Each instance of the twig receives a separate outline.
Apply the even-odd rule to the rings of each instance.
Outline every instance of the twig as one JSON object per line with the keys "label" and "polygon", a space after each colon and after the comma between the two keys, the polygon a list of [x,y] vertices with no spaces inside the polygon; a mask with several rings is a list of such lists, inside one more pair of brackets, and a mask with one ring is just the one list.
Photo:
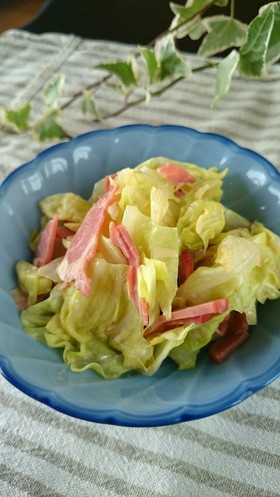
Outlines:
{"label": "twig", "polygon": [[[151,48],[155,46],[157,42],[169,34],[175,33],[182,27],[188,23],[198,15],[203,15],[208,9],[214,5],[215,0],[213,0],[209,5],[203,8],[200,12],[193,15],[188,19],[180,23],[172,28],[169,28],[165,30],[148,43],[147,46]],[[82,89],[73,94],[71,98],[68,101],[61,105],[60,110],[64,110],[82,96],[84,91],[97,90],[104,84],[114,76],[108,74],[94,83],[90,84]],[[140,56],[139,51],[138,51],[131,55],[137,58]]]}
{"label": "twig", "polygon": [[230,14],[231,18],[234,18],[235,14],[235,0],[231,0],[230,9]]}
{"label": "twig", "polygon": [[[111,113],[104,116],[104,119],[109,119],[117,116],[121,114],[130,108],[135,107],[146,101],[146,95],[143,95],[137,99],[125,102],[125,104],[115,111]],[[184,75],[177,78],[171,81],[167,84],[156,90],[150,92],[150,96],[153,98],[161,96],[165,92],[170,89],[181,81],[185,79]],[[217,65],[217,63],[213,63],[209,61],[205,64],[194,68],[192,72],[199,72],[215,66]],[[99,119],[94,119],[93,122],[99,122]]]}

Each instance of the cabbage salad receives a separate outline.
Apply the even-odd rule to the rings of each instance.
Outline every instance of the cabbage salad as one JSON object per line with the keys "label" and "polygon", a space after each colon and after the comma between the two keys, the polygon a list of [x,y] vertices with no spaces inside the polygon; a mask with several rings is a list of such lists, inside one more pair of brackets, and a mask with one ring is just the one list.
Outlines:
{"label": "cabbage salad", "polygon": [[216,168],[205,169],[192,164],[179,162],[160,157],[150,159],[133,169],[126,168],[101,180],[94,185],[89,201],[72,192],[50,195],[38,202],[42,213],[40,230],[32,233],[30,243],[34,256],[32,262],[20,260],[16,265],[18,287],[13,291],[16,301],[21,310],[21,319],[24,329],[29,335],[50,347],[63,349],[63,361],[74,371],[81,371],[91,368],[105,378],[112,379],[132,371],[150,375],[156,372],[167,357],[176,363],[179,369],[195,368],[198,353],[206,346],[213,361],[220,364],[250,336],[249,327],[257,323],[257,304],[280,297],[280,238],[257,221],[251,222],[221,204],[223,180],[227,173]]}

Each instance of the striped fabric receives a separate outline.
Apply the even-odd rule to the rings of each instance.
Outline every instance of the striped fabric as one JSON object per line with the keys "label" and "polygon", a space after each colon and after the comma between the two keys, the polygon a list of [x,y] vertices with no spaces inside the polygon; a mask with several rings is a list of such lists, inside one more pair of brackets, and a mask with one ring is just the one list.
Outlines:
{"label": "striped fabric", "polygon": [[[230,410],[208,418],[172,426],[148,429],[119,427],[95,424],[70,418],[34,401],[15,389],[1,375],[0,385],[0,497],[93,497],[102,495],[108,497],[280,497],[280,380],[275,380],[271,385]],[[213,97],[213,79],[211,71],[196,73],[187,83],[182,83],[168,92],[164,98],[152,101],[149,106],[144,105],[108,121],[106,127],[139,122],[154,124],[171,123],[189,126],[202,131],[218,132],[262,154],[280,169],[280,142],[279,138],[280,112],[280,66],[272,69],[269,80],[263,82],[235,79],[229,97],[215,109],[210,108]],[[39,36],[15,30],[11,30],[0,37],[0,107],[11,107],[32,99],[34,118],[41,111],[42,88],[52,75],[64,73],[67,77],[66,94],[70,95],[92,80],[92,66],[102,60],[130,55],[134,47],[100,41],[85,40],[72,36],[48,34]],[[28,136],[2,135],[0,137],[0,166],[1,178],[48,145],[35,143]],[[90,130],[92,126],[89,119],[81,119],[74,109],[66,111],[65,118],[69,132],[74,135]],[[117,102],[110,93],[106,98],[106,108],[114,108]],[[196,62],[192,55],[186,55],[192,65]]]}

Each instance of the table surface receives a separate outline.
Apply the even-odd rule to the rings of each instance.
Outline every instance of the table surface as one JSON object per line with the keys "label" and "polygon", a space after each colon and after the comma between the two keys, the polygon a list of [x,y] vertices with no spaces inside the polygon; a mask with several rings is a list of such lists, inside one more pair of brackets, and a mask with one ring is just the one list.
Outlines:
{"label": "table surface", "polygon": [[[208,418],[172,426],[156,428],[129,428],[91,423],[74,419],[53,410],[26,396],[0,377],[0,497],[70,497],[78,495],[85,497],[104,495],[108,497],[173,497],[200,496],[269,497],[280,496],[280,379],[235,407]],[[105,123],[109,127],[133,123],[162,124],[166,123],[183,125],[203,131],[220,133],[263,155],[280,170],[280,142],[279,138],[280,110],[280,66],[272,68],[267,82],[247,81],[235,77],[229,97],[213,110],[213,74],[209,71],[195,74],[187,83],[180,83],[162,98],[127,112]],[[102,60],[130,55],[135,47],[112,42],[88,40],[71,35],[48,34],[36,35],[12,29],[0,37],[1,70],[0,75],[0,108],[19,105],[28,99],[32,102],[33,114],[38,116],[42,105],[42,88],[56,74],[66,74],[66,91],[70,95],[92,80],[92,65]],[[2,135],[0,137],[0,179],[49,145],[35,142],[27,135]],[[89,119],[81,119],[74,110],[68,110],[65,116],[70,134],[76,135],[94,128]],[[192,64],[193,55],[185,54]]]}

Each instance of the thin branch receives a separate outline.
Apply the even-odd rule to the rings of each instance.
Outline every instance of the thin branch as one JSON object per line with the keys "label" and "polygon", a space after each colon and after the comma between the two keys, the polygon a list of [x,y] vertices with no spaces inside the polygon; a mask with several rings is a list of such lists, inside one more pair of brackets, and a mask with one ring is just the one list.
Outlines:
{"label": "thin branch", "polygon": [[[161,40],[166,36],[174,34],[174,38],[176,38],[176,33],[184,26],[197,18],[199,18],[209,9],[214,5],[215,0],[211,0],[209,4],[194,14],[190,16],[187,20],[179,21],[177,25],[170,27],[158,35],[146,45],[152,49]],[[96,93],[99,89],[114,77],[112,74],[107,74],[72,94],[59,108],[61,112],[70,106],[80,98],[82,97],[85,91],[92,91]],[[125,99],[124,103],[116,110],[110,114],[104,116],[104,120],[118,116],[130,108],[135,107],[143,103],[148,99],[145,93],[139,97],[129,100],[129,98]],[[185,76],[180,76],[170,81],[166,84],[150,92],[150,97],[153,98],[158,97],[185,78]],[[205,64],[199,66],[192,69],[193,73],[205,70],[212,67],[215,67],[217,64],[208,59]],[[0,124],[0,131],[12,134],[18,133],[16,131]],[[235,0],[231,0],[230,5],[230,12],[232,17],[234,16],[235,4]],[[139,50],[130,56],[138,59],[142,55]],[[96,118],[92,122],[100,122],[100,119]],[[67,138],[71,138],[71,136],[67,134]]]}
{"label": "thin branch", "polygon": [[[172,34],[178,32],[178,30],[199,15],[203,15],[208,9],[214,5],[215,0],[213,0],[209,5],[205,7],[199,12],[193,15],[188,19],[171,28],[166,29],[147,44],[148,48],[154,47],[156,43],[169,34]],[[60,110],[64,110],[82,96],[84,91],[98,90],[102,85],[112,78],[112,75],[108,74],[94,83],[87,86],[73,94],[68,101],[61,105]],[[131,55],[137,58],[140,56],[139,51],[138,51]]]}
{"label": "thin branch", "polygon": [[[125,104],[115,111],[111,113],[104,116],[104,119],[109,119],[117,116],[129,109],[137,106],[146,101],[146,95],[143,95],[137,99],[125,102]],[[151,92],[150,93],[151,98],[159,97],[168,90],[170,89],[181,81],[186,78],[183,76],[179,76],[165,85]],[[217,63],[213,63],[209,61],[205,64],[197,67],[192,70],[192,72],[199,72],[208,69],[217,65]],[[93,122],[100,122],[96,118]]]}
{"label": "thin branch", "polygon": [[88,91],[100,88],[103,84],[107,82],[112,76],[109,74],[101,78],[97,81],[88,85],[81,90],[78,91],[71,96],[69,100],[60,106],[60,110],[63,110],[68,107],[73,103],[79,98],[82,96],[84,91]]}
{"label": "thin branch", "polygon": [[[123,106],[111,113],[104,116],[102,120],[106,120],[117,116],[129,109],[138,106],[146,101],[146,95],[142,95],[142,96],[136,99],[132,100],[126,100]],[[160,96],[168,90],[170,89],[181,81],[186,78],[183,76],[179,76],[156,90],[150,92],[151,98],[155,98]],[[211,61],[207,61],[205,65],[198,66],[192,69],[193,73],[199,72],[216,66],[218,64]],[[6,134],[18,134],[18,132],[12,128],[0,124],[0,130]],[[94,83],[94,84],[87,86],[86,90],[96,87],[98,82]],[[82,95],[82,92],[77,92],[71,99],[77,98]],[[69,101],[59,109],[63,109],[70,105],[70,101]],[[65,134],[65,138],[73,138],[64,129]],[[96,123],[100,122],[100,119],[95,118],[92,122]],[[109,79],[109,75],[102,79]]]}
{"label": "thin branch", "polygon": [[231,0],[230,9],[230,14],[231,18],[234,18],[235,14],[235,0]]}
{"label": "thin branch", "polygon": [[[125,102],[125,104],[115,111],[111,113],[104,116],[104,119],[109,119],[117,116],[129,109],[137,106],[146,101],[146,95],[142,95],[142,96],[136,99],[128,101]],[[170,82],[166,85],[150,93],[150,95],[152,98],[160,96],[163,93],[179,82],[180,80],[184,79],[183,75]],[[93,122],[99,122],[99,120],[94,118]]]}
{"label": "thin branch", "polygon": [[[15,129],[11,127],[1,124],[0,125],[0,131],[3,133],[13,135],[18,135],[19,132]],[[26,131],[28,131],[27,129]]]}
{"label": "thin branch", "polygon": [[206,63],[200,66],[198,66],[192,69],[192,71],[193,73],[198,72],[200,72],[207,69],[215,67],[218,65],[218,62],[214,62],[210,60],[207,60]]}

